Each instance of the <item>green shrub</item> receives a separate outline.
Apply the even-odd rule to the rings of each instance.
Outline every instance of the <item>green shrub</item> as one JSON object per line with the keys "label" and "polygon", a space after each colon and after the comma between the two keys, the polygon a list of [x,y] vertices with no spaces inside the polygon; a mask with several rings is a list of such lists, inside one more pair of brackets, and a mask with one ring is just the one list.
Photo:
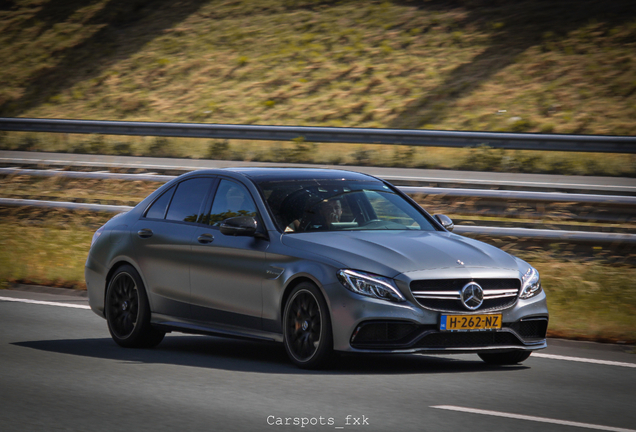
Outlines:
{"label": "green shrub", "polygon": [[534,126],[533,122],[529,120],[518,117],[514,117],[510,119],[509,130],[513,132],[526,132],[531,130]]}
{"label": "green shrub", "polygon": [[495,149],[483,144],[469,150],[469,154],[461,166],[462,169],[477,171],[500,171],[502,170],[504,151],[501,149]]}
{"label": "green shrub", "polygon": [[90,149],[86,142],[81,141],[76,144],[68,149],[69,153],[82,154],[88,154],[90,153]]}
{"label": "green shrub", "polygon": [[404,167],[411,166],[415,155],[415,147],[411,147],[397,146],[394,150],[393,154],[392,159],[388,165],[396,167]]}
{"label": "green shrub", "polygon": [[537,155],[528,154],[524,152],[516,151],[513,155],[508,157],[506,161],[506,171],[513,172],[529,173],[540,172],[542,171],[542,158]]}
{"label": "green shrub", "polygon": [[371,164],[371,156],[372,152],[366,149],[361,148],[357,150],[352,154],[352,158],[355,165],[366,166],[372,165]]}
{"label": "green shrub", "polygon": [[206,156],[206,159],[219,160],[228,159],[230,146],[228,140],[224,140],[220,141],[213,141],[209,144],[208,149]]}
{"label": "green shrub", "polygon": [[39,140],[36,136],[30,135],[25,135],[18,141],[18,145],[16,150],[21,151],[37,151],[40,144]]}
{"label": "green shrub", "polygon": [[540,132],[543,133],[551,133],[554,131],[555,127],[556,126],[552,123],[548,122],[549,123],[543,123],[540,127]]}
{"label": "green shrub", "polygon": [[164,137],[156,137],[152,143],[149,148],[149,152],[148,156],[155,157],[172,157],[176,156],[172,150],[168,139]]}
{"label": "green shrub", "polygon": [[311,162],[316,149],[316,143],[306,142],[305,141],[304,137],[301,136],[293,139],[294,147],[291,151],[290,158],[291,162],[304,163]]}
{"label": "green shrub", "polygon": [[118,142],[114,144],[112,148],[112,152],[116,155],[123,155],[128,156],[133,154],[133,152],[131,144],[126,142]]}
{"label": "green shrub", "polygon": [[108,153],[107,145],[105,141],[105,137],[102,135],[90,135],[87,141],[86,146],[88,153],[95,154],[103,154]]}

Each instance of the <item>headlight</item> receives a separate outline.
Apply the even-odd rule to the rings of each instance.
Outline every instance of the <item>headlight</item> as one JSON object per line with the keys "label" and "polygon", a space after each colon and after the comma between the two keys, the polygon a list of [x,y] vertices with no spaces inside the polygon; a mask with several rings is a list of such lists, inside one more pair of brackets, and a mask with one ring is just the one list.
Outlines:
{"label": "headlight", "polygon": [[527,299],[537,295],[542,291],[542,288],[539,274],[537,270],[532,267],[530,267],[526,273],[522,278],[522,284],[520,298],[523,299]]}
{"label": "headlight", "polygon": [[101,226],[101,227],[97,229],[92,238],[91,244],[91,248],[93,245],[100,236],[102,233],[104,229],[104,226]]}
{"label": "headlight", "polygon": [[394,285],[391,279],[376,275],[364,272],[349,270],[340,270],[337,275],[339,280],[344,287],[355,293],[375,298],[397,302],[405,301],[405,299],[398,289]]}

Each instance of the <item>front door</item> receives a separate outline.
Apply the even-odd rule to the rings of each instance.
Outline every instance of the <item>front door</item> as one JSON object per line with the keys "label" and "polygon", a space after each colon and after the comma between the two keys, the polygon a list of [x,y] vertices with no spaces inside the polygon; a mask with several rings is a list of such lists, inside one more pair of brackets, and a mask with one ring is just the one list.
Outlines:
{"label": "front door", "polygon": [[222,221],[233,216],[252,216],[260,219],[253,199],[245,185],[223,178],[219,183],[209,214],[203,221],[207,224],[197,227],[192,243],[192,257],[190,271],[192,314],[194,320],[257,329],[261,329],[262,303],[262,282],[265,276],[266,258],[265,251],[269,245],[269,241],[261,238],[222,235],[219,228]]}

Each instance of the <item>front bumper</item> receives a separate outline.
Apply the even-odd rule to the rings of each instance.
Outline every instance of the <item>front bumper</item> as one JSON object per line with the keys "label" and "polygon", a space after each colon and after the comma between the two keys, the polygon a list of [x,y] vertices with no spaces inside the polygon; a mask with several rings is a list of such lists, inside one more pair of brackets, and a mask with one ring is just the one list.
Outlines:
{"label": "front bumper", "polygon": [[[451,332],[441,331],[439,326],[441,312],[427,309],[410,301],[395,303],[368,298],[334,289],[329,294],[335,350],[347,352],[403,353],[421,352],[442,353],[467,353],[520,350],[528,351],[546,348],[546,334],[549,316],[544,292],[530,299],[516,301],[514,305],[503,310],[487,312],[502,314],[502,326],[501,330]],[[465,315],[485,313],[476,311]]]}
{"label": "front bumper", "polygon": [[492,331],[473,331],[451,332],[439,331],[439,325],[420,325],[403,321],[367,321],[358,326],[351,339],[350,344],[356,351],[375,352],[414,352],[418,351],[437,352],[476,352],[496,350],[534,350],[546,347],[546,334],[548,322],[547,317],[533,317],[512,323],[504,323],[500,330]]}

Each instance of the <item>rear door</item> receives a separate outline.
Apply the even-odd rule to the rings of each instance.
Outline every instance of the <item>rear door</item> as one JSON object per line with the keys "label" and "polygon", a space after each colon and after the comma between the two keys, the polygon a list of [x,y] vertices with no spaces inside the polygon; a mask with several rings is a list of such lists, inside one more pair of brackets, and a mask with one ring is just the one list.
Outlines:
{"label": "rear door", "polygon": [[182,318],[191,318],[190,304],[190,287],[189,270],[193,237],[210,197],[210,192],[217,179],[210,177],[194,177],[183,181],[173,187],[156,200],[148,209],[145,214],[133,227],[132,236],[138,263],[145,283],[153,313]]}

